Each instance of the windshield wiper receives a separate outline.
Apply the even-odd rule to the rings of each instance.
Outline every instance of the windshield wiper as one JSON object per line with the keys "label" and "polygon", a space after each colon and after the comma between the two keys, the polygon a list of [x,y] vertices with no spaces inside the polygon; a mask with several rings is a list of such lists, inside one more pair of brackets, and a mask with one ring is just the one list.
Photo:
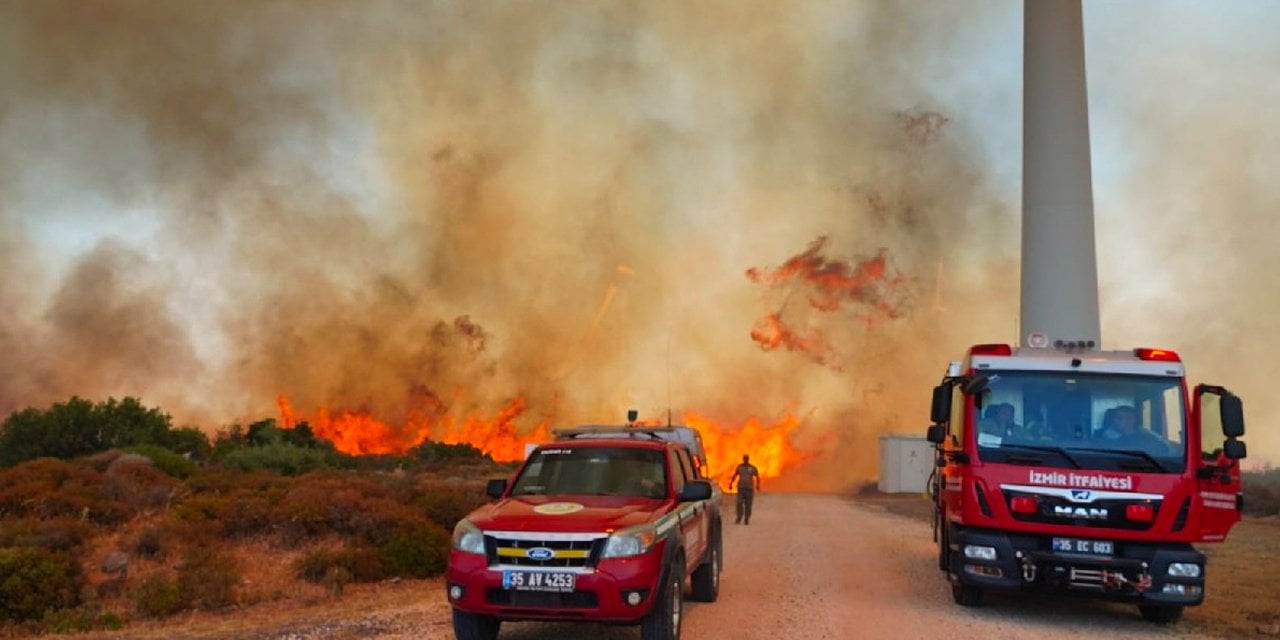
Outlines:
{"label": "windshield wiper", "polygon": [[1081,465],[1062,447],[1002,443],[999,448],[1002,449],[1020,449],[1056,453],[1069,462],[1075,469],[1080,469]]}
{"label": "windshield wiper", "polygon": [[1072,450],[1105,453],[1112,453],[1141,458],[1148,462],[1160,472],[1165,473],[1170,472],[1155,457],[1148,452],[1142,450],[1130,449],[1085,448],[1073,447]]}

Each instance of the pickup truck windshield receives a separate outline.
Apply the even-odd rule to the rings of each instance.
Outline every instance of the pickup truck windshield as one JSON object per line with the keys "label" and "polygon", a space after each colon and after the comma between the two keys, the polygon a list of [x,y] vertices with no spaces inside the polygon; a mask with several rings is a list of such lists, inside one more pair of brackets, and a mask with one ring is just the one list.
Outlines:
{"label": "pickup truck windshield", "polygon": [[621,447],[566,447],[540,449],[534,453],[513,486],[511,496],[544,494],[551,495],[611,495],[654,498],[661,498],[667,495],[664,450]]}
{"label": "pickup truck windshield", "polygon": [[1002,371],[990,373],[990,384],[975,400],[976,437],[980,459],[991,462],[1092,469],[1179,473],[1185,468],[1187,435],[1184,414],[1184,398],[1181,378],[1148,376]]}

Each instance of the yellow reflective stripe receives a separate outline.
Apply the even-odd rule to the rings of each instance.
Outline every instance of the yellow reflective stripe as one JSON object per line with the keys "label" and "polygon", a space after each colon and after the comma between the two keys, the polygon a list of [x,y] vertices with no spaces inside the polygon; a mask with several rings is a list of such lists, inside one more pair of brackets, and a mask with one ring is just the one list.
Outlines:
{"label": "yellow reflective stripe", "polygon": [[[589,550],[554,550],[553,557],[559,559],[586,559],[589,555]],[[500,557],[517,557],[522,558],[526,557],[527,549],[499,547],[496,554]]]}

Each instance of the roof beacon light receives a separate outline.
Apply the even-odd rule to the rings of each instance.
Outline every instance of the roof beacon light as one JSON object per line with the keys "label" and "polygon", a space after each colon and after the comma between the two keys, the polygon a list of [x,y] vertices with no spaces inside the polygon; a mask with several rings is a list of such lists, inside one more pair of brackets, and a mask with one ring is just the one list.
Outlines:
{"label": "roof beacon light", "polygon": [[1147,348],[1136,348],[1133,353],[1141,360],[1150,361],[1181,362],[1179,355],[1174,351],[1165,349]]}
{"label": "roof beacon light", "polygon": [[1012,356],[1012,347],[1007,344],[992,344],[978,344],[973,346],[970,350],[970,355],[997,356]]}

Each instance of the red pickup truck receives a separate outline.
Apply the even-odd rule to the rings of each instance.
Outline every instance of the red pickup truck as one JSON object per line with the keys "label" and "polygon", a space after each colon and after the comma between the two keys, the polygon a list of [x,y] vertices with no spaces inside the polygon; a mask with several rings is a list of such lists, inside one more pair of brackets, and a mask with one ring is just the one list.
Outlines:
{"label": "red pickup truck", "polygon": [[692,599],[710,602],[717,598],[723,557],[718,492],[699,473],[686,446],[634,427],[630,438],[584,436],[545,444],[532,451],[510,484],[505,479],[490,480],[487,493],[496,501],[473,511],[456,525],[445,581],[457,640],[493,640],[504,620],[567,620],[640,625],[643,640],[677,640],[680,635],[686,579],[690,579]]}

